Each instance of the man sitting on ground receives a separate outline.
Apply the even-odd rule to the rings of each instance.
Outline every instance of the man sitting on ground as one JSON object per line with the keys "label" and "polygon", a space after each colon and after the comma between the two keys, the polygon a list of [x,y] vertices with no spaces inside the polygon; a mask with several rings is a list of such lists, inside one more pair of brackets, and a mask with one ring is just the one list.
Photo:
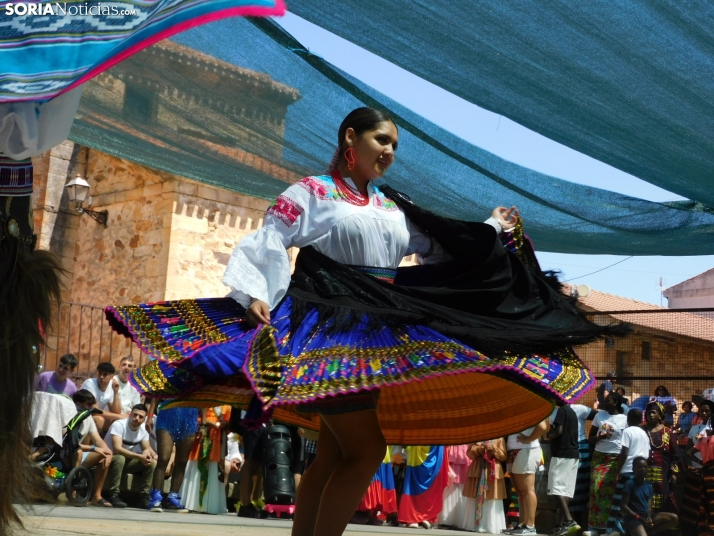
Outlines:
{"label": "man sitting on ground", "polygon": [[118,390],[120,401],[120,414],[129,414],[134,406],[141,403],[141,396],[137,389],[129,382],[129,377],[136,365],[134,357],[129,355],[122,358],[119,365],[119,370],[114,379],[119,385]]}
{"label": "man sitting on ground", "polygon": [[107,493],[107,499],[114,507],[123,508],[128,506],[119,496],[121,478],[123,473],[140,475],[141,481],[140,501],[137,508],[147,509],[149,502],[149,494],[154,470],[156,466],[156,454],[151,450],[149,442],[149,435],[144,426],[145,421],[148,411],[145,405],[137,404],[132,410],[128,418],[115,421],[111,426],[107,434],[109,447],[113,452],[106,489]]}
{"label": "man sitting on ground", "polygon": [[103,412],[102,414],[93,416],[95,422],[99,431],[100,435],[104,436],[111,425],[114,421],[127,418],[129,413],[122,413],[121,408],[121,399],[119,393],[120,385],[118,381],[114,379],[115,369],[113,365],[109,362],[100,362],[97,367],[97,377],[88,379],[82,384],[82,389],[87,390],[94,395],[96,402],[95,407]]}
{"label": "man sitting on ground", "polygon": [[69,353],[62,356],[59,361],[56,370],[38,374],[35,379],[34,384],[34,390],[40,392],[45,392],[53,394],[64,394],[71,397],[77,390],[75,383],[67,377],[73,372],[79,362],[73,354]]}
{"label": "man sitting on ground", "polygon": [[[80,456],[76,462],[88,468],[96,467],[93,476],[94,489],[91,503],[99,506],[112,507],[111,503],[102,498],[101,494],[112,460],[112,452],[99,434],[94,420],[88,417],[83,420],[79,429]],[[92,393],[84,389],[79,389],[72,397],[78,411],[91,410],[96,403],[96,399]]]}
{"label": "man sitting on ground", "polygon": [[673,529],[678,524],[678,516],[672,513],[660,512],[653,517],[651,505],[653,494],[653,485],[645,480],[649,466],[647,460],[643,457],[636,457],[633,461],[634,478],[625,483],[620,507],[625,516],[624,525],[631,536],[646,536],[650,534]]}

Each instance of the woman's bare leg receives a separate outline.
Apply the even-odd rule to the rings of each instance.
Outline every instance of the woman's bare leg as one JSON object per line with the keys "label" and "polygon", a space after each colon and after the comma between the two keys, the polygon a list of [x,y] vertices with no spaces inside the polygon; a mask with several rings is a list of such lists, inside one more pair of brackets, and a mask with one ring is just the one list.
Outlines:
{"label": "woman's bare leg", "polygon": [[531,527],[535,527],[535,520],[537,505],[537,497],[535,491],[535,474],[519,474],[514,475],[518,484],[517,489],[519,489],[519,502],[523,496],[523,504],[519,504],[521,524]]}
{"label": "woman's bare leg", "polygon": [[322,415],[323,422],[329,428],[340,447],[342,458],[335,467],[324,489],[314,529],[313,536],[338,536],[342,535],[384,457],[386,449],[386,442],[380,428],[375,409],[336,415]]}
{"label": "woman's bare leg", "polygon": [[337,440],[327,425],[322,420],[319,438],[317,445],[317,456],[303,476],[297,496],[294,522],[291,536],[313,536],[315,532],[315,526],[323,491],[336,466],[342,459],[342,453]]}

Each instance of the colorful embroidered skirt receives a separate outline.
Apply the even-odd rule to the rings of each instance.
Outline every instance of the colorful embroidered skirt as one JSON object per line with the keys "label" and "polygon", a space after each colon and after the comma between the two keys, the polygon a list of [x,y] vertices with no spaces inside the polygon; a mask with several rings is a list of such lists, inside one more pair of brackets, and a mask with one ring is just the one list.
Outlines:
{"label": "colorful embroidered skirt", "polygon": [[616,470],[617,468],[617,455],[606,454],[595,451],[593,454],[592,463],[590,496],[589,515],[589,525],[594,528],[605,530],[608,524],[609,515],[614,496],[617,478]]}
{"label": "colorful embroidered skirt", "polygon": [[319,415],[299,411],[301,406],[345,394],[379,390],[378,415],[385,437],[390,444],[460,444],[501,436],[529,427],[551,413],[553,398],[573,402],[590,388],[594,379],[572,350],[564,350],[555,355],[488,355],[421,325],[384,326],[375,330],[366,316],[353,328],[336,334],[328,332],[318,321],[318,312],[308,313],[298,327],[290,326],[291,299],[289,295],[271,314],[271,325],[251,329],[245,320],[245,310],[231,298],[184,300],[106,308],[107,319],[116,331],[130,338],[154,360],[134,372],[130,380],[142,394],[160,398],[176,398],[169,406],[211,407],[225,403],[246,408],[252,403],[262,410],[273,410],[275,419],[313,429],[319,429]]}

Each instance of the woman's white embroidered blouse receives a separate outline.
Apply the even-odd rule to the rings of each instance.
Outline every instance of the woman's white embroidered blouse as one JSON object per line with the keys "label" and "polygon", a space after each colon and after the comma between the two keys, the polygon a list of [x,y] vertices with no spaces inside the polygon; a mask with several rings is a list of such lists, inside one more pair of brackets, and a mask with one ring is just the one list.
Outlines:
{"label": "woman's white embroidered blouse", "polygon": [[[321,253],[342,264],[395,269],[404,257],[416,253],[422,263],[443,261],[449,258],[441,247],[412,224],[398,206],[370,182],[368,188],[369,202],[363,206],[350,203],[341,193],[330,176],[310,176],[291,186],[268,208],[262,228],[244,238],[232,253],[222,282],[231,288],[230,296],[246,308],[254,298],[266,302],[272,310],[286,294],[290,282],[291,268],[286,248],[312,246]],[[487,222],[500,231],[500,224],[490,218]],[[352,181],[346,177],[347,186],[357,192]]]}

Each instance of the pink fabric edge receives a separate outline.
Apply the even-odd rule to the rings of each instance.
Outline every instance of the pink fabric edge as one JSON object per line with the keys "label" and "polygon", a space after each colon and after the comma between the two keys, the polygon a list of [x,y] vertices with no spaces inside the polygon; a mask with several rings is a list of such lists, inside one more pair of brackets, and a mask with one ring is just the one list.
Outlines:
{"label": "pink fabric edge", "polygon": [[276,0],[275,6],[271,8],[267,7],[251,6],[234,7],[210,13],[172,26],[132,46],[100,65],[89,71],[76,81],[51,96],[40,97],[35,96],[4,101],[5,103],[31,101],[48,101],[73,89],[134,54],[164,39],[197,26],[219,20],[224,18],[241,16],[245,17],[249,16],[256,17],[281,16],[285,14],[286,8],[284,0]]}
{"label": "pink fabric edge", "polygon": [[[495,365],[476,370],[470,370],[448,371],[421,378],[404,379],[393,382],[386,386],[373,386],[361,389],[351,389],[339,394],[356,393],[362,391],[367,391],[401,385],[414,381],[420,382],[444,375],[445,376],[462,374],[467,373],[514,372],[521,377],[533,381],[532,377],[517,369],[514,369],[507,365]],[[306,401],[282,401],[278,404],[274,402],[275,398],[266,403],[260,392],[254,379],[248,372],[247,367],[249,359],[247,357],[242,367],[243,373],[266,410],[277,406],[298,405]],[[589,386],[583,389],[566,403],[572,404],[577,401],[594,387],[595,379],[589,367],[585,366],[592,380]],[[547,385],[541,386],[555,397],[564,401],[562,395]],[[129,337],[145,354],[150,355],[149,351],[137,341],[133,334]],[[122,325],[123,322],[111,305],[106,308]],[[252,346],[261,329],[255,329],[248,346]],[[318,396],[310,400],[317,400],[329,398],[337,395],[328,395]],[[190,357],[177,361],[162,361],[177,364]],[[201,348],[206,348],[210,346],[224,343],[214,343]],[[205,385],[205,381],[201,381],[201,386]],[[507,381],[512,381],[507,378],[501,378]]]}

